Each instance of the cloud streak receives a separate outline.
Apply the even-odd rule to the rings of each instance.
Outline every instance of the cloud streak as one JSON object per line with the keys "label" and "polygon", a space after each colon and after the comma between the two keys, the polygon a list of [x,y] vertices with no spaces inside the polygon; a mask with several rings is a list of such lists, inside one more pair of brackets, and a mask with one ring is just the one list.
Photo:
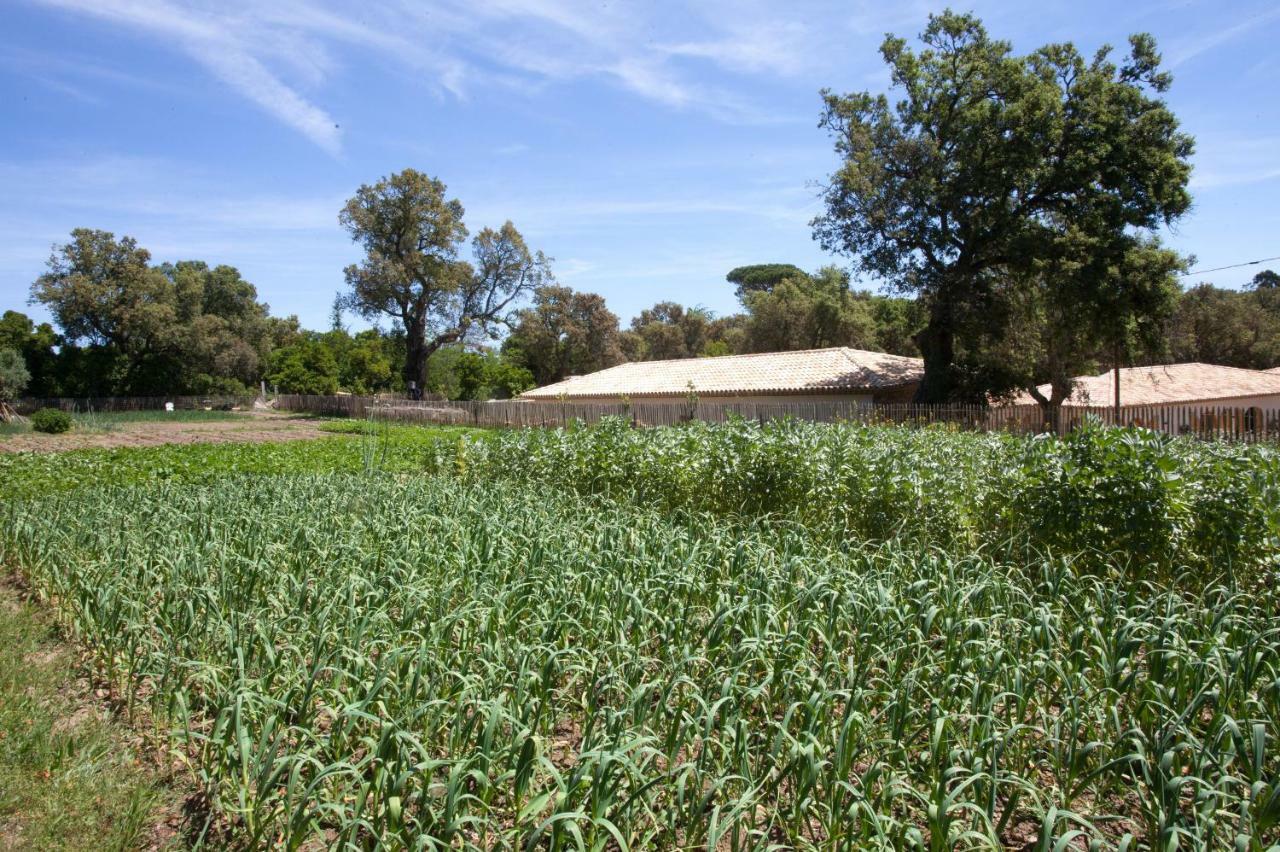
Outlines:
{"label": "cloud streak", "polygon": [[1229,26],[1205,33],[1176,46],[1170,51],[1167,65],[1168,69],[1175,69],[1194,58],[1219,47],[1257,28],[1267,22],[1280,17],[1280,6]]}
{"label": "cloud streak", "polygon": [[235,27],[232,20],[159,0],[39,0],[46,5],[145,32],[172,42],[216,77],[286,125],[298,131],[328,153],[336,156],[342,147],[337,123],[324,111],[278,77],[255,55],[246,32]]}
{"label": "cloud streak", "polygon": [[362,62],[372,56],[415,72],[437,93],[464,100],[479,85],[520,88],[585,79],[605,80],[636,96],[675,110],[694,110],[729,123],[755,124],[777,120],[759,105],[724,86],[706,83],[708,64],[727,74],[790,76],[812,66],[817,54],[806,49],[807,27],[795,19],[780,18],[768,6],[723,8],[715,3],[679,11],[661,4],[604,4],[565,0],[496,0],[482,5],[466,0],[372,0],[356,8],[327,0],[277,0],[271,3],[200,0],[28,0],[67,13],[131,30],[177,48],[204,70],[257,107],[335,157],[342,151],[342,133],[322,101],[325,83],[342,71],[341,48],[359,48]]}

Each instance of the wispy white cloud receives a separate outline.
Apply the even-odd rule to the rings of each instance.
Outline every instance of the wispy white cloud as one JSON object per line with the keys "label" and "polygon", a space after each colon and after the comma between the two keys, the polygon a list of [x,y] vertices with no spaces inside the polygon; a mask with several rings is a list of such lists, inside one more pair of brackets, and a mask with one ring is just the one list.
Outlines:
{"label": "wispy white cloud", "polygon": [[771,73],[783,75],[795,75],[808,68],[820,58],[806,46],[813,42],[813,36],[808,27],[799,20],[762,20],[731,24],[727,32],[711,39],[659,45],[658,50],[669,55],[707,60],[733,70],[745,73]]}
{"label": "wispy white cloud", "polygon": [[1203,190],[1255,184],[1280,178],[1280,138],[1272,135],[1255,136],[1221,133],[1201,134],[1197,141],[1198,152],[1191,182],[1192,189]]}
{"label": "wispy white cloud", "polygon": [[1200,33],[1176,43],[1167,51],[1167,67],[1173,69],[1200,55],[1210,51],[1255,30],[1263,24],[1280,17],[1280,5],[1224,27]]}
{"label": "wispy white cloud", "polygon": [[1238,169],[1229,171],[1197,173],[1191,182],[1191,188],[1196,189],[1211,189],[1230,186],[1236,186],[1256,184],[1280,178],[1280,166],[1263,167],[1242,170]]}
{"label": "wispy white cloud", "polygon": [[[232,16],[176,5],[165,0],[38,0],[48,5],[153,34],[177,45],[215,76],[285,124],[300,132],[328,153],[337,154],[341,147],[339,128],[331,116],[284,82],[255,54],[253,37]],[[295,57],[321,55],[298,50],[295,44],[286,54]],[[307,64],[315,69],[315,60]]]}
{"label": "wispy white cloud", "polygon": [[806,25],[764,4],[754,7],[709,2],[692,10],[658,4],[603,4],[581,0],[493,0],[479,5],[468,0],[374,0],[355,7],[329,0],[277,0],[271,3],[228,0],[28,0],[145,34],[176,48],[250,102],[334,155],[342,149],[342,132],[323,102],[326,83],[344,70],[342,47],[360,48],[362,61],[388,62],[413,71],[434,91],[463,100],[481,84],[526,88],[584,78],[607,80],[642,98],[676,109],[699,111],[725,121],[745,124],[776,120],[775,116],[725,85],[708,82],[706,74],[692,63],[709,63],[726,74],[793,75],[819,60]]}

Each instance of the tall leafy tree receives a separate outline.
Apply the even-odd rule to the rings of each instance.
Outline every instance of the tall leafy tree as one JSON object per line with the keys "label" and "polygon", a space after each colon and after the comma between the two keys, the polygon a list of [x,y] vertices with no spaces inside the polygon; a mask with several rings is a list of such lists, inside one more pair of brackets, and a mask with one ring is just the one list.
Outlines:
{"label": "tall leafy tree", "polygon": [[[831,134],[843,163],[825,189],[826,212],[814,221],[815,236],[825,249],[851,254],[858,268],[920,297],[928,319],[916,339],[927,365],[919,399],[933,402],[966,396],[985,398],[983,370],[971,371],[965,361],[1009,333],[1009,297],[1046,272],[1032,265],[1060,251],[1064,244],[1104,246],[1106,257],[1124,257],[1134,232],[1177,220],[1191,205],[1187,184],[1192,143],[1160,96],[1170,84],[1150,35],[1131,36],[1129,55],[1118,65],[1105,47],[1086,60],[1071,44],[1049,44],[1026,56],[1016,56],[1007,42],[992,39],[977,18],[948,12],[929,18],[918,54],[902,38],[887,37],[880,49],[902,98],[893,104],[884,95],[824,93],[822,124]],[[1098,289],[1116,285],[1114,278],[1094,282]]]}
{"label": "tall leafy tree", "polygon": [[1275,289],[1280,288],[1280,273],[1267,269],[1256,274],[1251,281],[1251,287],[1256,290],[1271,289]]}
{"label": "tall leafy tree", "polygon": [[502,346],[512,361],[528,369],[539,386],[559,381],[570,375],[582,375],[621,363],[625,359],[619,344],[619,324],[617,316],[609,311],[602,296],[561,286],[542,286],[534,292],[532,305],[520,311],[517,324]]}
{"label": "tall leafy tree", "polygon": [[[1048,252],[1029,267],[1026,279],[1013,280],[1000,304],[1009,309],[1003,320],[1008,332],[990,342],[968,363],[986,368],[985,384],[991,388],[1022,387],[1044,408],[1046,422],[1057,425],[1060,406],[1074,390],[1074,377],[1134,359],[1159,358],[1167,353],[1167,326],[1177,307],[1179,295],[1176,274],[1186,266],[1182,257],[1151,239],[1131,236],[1124,240],[1087,241],[1080,245],[1064,239],[1057,252]],[[1050,385],[1047,395],[1037,387],[1037,382]]]}
{"label": "tall leafy tree", "polygon": [[173,343],[173,333],[178,322],[176,293],[163,274],[149,265],[150,253],[128,235],[117,240],[111,232],[89,229],[74,229],[69,243],[56,247],[47,264],[47,271],[32,284],[31,300],[48,308],[68,344],[86,344],[100,348],[100,359],[114,364],[109,369],[111,390],[119,392],[147,392],[156,357]]}
{"label": "tall leafy tree", "polygon": [[242,277],[236,268],[225,265],[213,267],[202,261],[181,261],[157,267],[175,290],[176,323],[169,350],[170,356],[165,382],[169,389],[181,388],[198,393],[243,393],[258,380],[271,349],[272,327],[267,305],[258,301],[256,287]]}
{"label": "tall leafy tree", "polygon": [[345,276],[350,289],[342,304],[367,318],[390,316],[401,325],[405,334],[404,380],[426,387],[428,358],[441,347],[495,334],[498,328],[508,324],[520,299],[551,280],[548,260],[539,252],[530,252],[519,232],[509,221],[497,230],[486,228],[472,239],[472,263],[460,259],[460,250],[468,235],[461,201],[447,198],[445,184],[411,168],[359,188],[340,213],[340,223],[365,251],[363,262],[346,267]]}
{"label": "tall leafy tree", "polygon": [[30,377],[24,358],[18,350],[6,347],[0,347],[0,421],[7,422],[10,418],[10,410],[7,404],[17,398],[27,387]]}
{"label": "tall leafy tree", "polygon": [[303,335],[291,345],[275,350],[270,359],[266,381],[284,393],[330,395],[339,391],[339,366],[333,350],[324,340],[322,335],[312,332]]}
{"label": "tall leafy tree", "polygon": [[803,273],[783,279],[769,289],[749,292],[743,297],[748,316],[742,346],[746,352],[768,352],[844,346],[869,349],[875,345],[875,329],[868,302],[855,297],[850,288],[847,274],[835,267],[826,267],[812,276]]}
{"label": "tall leafy tree", "polygon": [[782,281],[804,276],[804,271],[792,264],[784,263],[770,263],[746,265],[734,268],[726,276],[727,281],[735,285],[735,293],[740,300],[744,300],[746,295],[753,292],[769,291]]}
{"label": "tall leafy tree", "polygon": [[13,349],[20,354],[30,377],[25,392],[30,395],[39,397],[56,396],[58,391],[57,378],[58,354],[54,351],[60,342],[60,338],[49,323],[36,324],[30,317],[18,311],[6,310],[0,318],[0,348]]}
{"label": "tall leafy tree", "polygon": [[1188,289],[1179,299],[1167,332],[1170,355],[1173,361],[1196,361],[1252,369],[1267,369],[1280,365],[1280,289],[1266,287],[1243,291],[1216,287],[1208,283],[1200,283]]}
{"label": "tall leafy tree", "polygon": [[274,326],[266,305],[257,301],[257,291],[235,268],[190,261],[151,266],[149,252],[128,236],[117,238],[106,230],[76,229],[69,242],[55,249],[46,272],[32,285],[32,301],[46,306],[63,332],[57,362],[62,392],[93,394],[124,394],[243,392],[258,380],[273,341]]}
{"label": "tall leafy tree", "polygon": [[624,348],[629,360],[665,360],[697,357],[705,353],[706,348],[715,338],[715,318],[710,311],[699,307],[688,308],[675,302],[663,301],[643,310],[632,320],[630,330],[624,339]]}

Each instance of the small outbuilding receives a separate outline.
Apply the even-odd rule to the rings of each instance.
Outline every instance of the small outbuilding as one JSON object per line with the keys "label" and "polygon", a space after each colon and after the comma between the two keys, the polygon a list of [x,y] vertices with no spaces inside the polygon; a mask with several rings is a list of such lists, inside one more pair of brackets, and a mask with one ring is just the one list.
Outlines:
{"label": "small outbuilding", "polygon": [[695,393],[700,400],[719,399],[735,403],[769,403],[839,401],[870,404],[911,401],[924,372],[921,359],[842,347],[811,350],[627,363],[524,392],[520,399],[535,401],[614,402],[624,398],[652,402],[680,402]]}

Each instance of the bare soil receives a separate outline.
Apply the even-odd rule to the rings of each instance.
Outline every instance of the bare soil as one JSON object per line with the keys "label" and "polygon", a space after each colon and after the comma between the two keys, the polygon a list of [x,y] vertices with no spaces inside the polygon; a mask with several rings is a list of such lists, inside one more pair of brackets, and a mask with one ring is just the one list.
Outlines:
{"label": "bare soil", "polygon": [[58,435],[27,433],[0,437],[0,452],[59,452],[90,448],[144,447],[167,444],[224,443],[256,443],[313,439],[332,435],[319,429],[319,422],[284,413],[255,411],[242,413],[232,420],[184,422],[151,421],[121,424],[107,432],[72,431]]}

